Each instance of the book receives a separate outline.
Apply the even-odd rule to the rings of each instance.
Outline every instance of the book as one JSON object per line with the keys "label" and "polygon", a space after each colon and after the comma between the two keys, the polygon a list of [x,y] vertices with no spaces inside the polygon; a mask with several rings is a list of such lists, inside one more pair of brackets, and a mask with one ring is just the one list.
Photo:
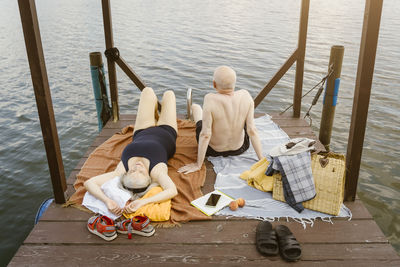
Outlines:
{"label": "book", "polygon": [[[191,204],[205,214],[209,216],[213,215],[214,214],[229,205],[231,201],[235,200],[229,196],[218,190],[214,190],[214,191],[192,201]],[[211,194],[217,194],[221,195],[221,196],[216,206],[214,207],[209,206],[205,205],[207,201]]]}

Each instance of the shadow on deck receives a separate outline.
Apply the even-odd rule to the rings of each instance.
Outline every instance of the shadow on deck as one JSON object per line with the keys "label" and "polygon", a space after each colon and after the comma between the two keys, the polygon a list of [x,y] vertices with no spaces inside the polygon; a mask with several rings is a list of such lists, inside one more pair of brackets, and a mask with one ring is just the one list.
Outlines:
{"label": "shadow on deck", "polygon": [[[256,266],[271,263],[275,265],[287,265],[279,256],[273,257],[264,257],[255,250],[255,229],[259,221],[241,218],[213,217],[212,221],[199,221],[186,223],[174,228],[157,228],[154,236],[150,237],[135,236],[130,240],[123,234],[111,242],[107,242],[92,234],[85,227],[90,214],[71,207],[65,208],[53,203],[26,239],[10,263],[10,266],[31,265],[88,265],[92,266],[118,264],[140,264],[144,266],[174,266],[186,264],[241,266],[245,264]],[[353,220],[335,219],[333,224],[316,220],[315,225],[304,230],[301,224],[294,222],[274,222],[273,225],[283,224],[288,225],[302,246],[303,255],[301,261],[294,263],[301,266],[316,264],[327,266],[367,266],[400,265],[400,259],[361,201],[345,203],[353,213]],[[73,185],[75,177],[92,151],[124,126],[134,123],[135,115],[121,115],[121,120],[116,123],[109,122],[94,141],[67,180],[69,197],[74,191]],[[273,120],[291,137],[306,137],[317,139],[305,120],[283,116],[273,116]],[[215,174],[210,163],[206,161],[207,177],[202,193],[212,192],[215,179]]]}

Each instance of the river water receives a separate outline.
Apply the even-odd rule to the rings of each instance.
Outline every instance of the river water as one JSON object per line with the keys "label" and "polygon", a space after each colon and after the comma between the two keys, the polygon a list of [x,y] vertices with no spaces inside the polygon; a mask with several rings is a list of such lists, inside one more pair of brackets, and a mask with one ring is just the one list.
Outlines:
{"label": "river water", "polygon": [[[201,103],[204,95],[211,91],[212,73],[216,66],[228,65],[236,70],[238,78],[237,89],[247,89],[254,97],[296,48],[301,0],[218,0],[166,0],[136,1],[112,1],[113,26],[115,43],[124,58],[150,87],[159,93],[169,88],[176,91],[178,112],[185,113],[185,94],[188,87],[194,88],[194,102]],[[0,127],[1,131],[0,140],[0,266],[6,265],[33,227],[35,214],[42,201],[53,195],[26,54],[17,1],[11,0],[0,0]],[[36,0],[45,57],[64,165],[67,177],[98,133],[96,114],[89,67],[89,52],[105,50],[100,1],[91,0],[81,1],[76,0],[64,1]],[[400,126],[398,119],[400,112],[400,63],[400,20],[398,14],[400,1],[384,0],[379,42],[358,189],[358,194],[396,250],[400,252],[400,168],[399,163]],[[348,1],[342,0],[321,1],[311,0],[303,93],[313,87],[327,72],[331,45],[343,45],[345,49],[342,70],[341,85],[334,123],[331,147],[336,152],[345,153],[350,123],[365,2],[361,0]],[[283,110],[292,102],[295,69],[293,66],[257,109],[256,112],[275,113]],[[117,70],[121,114],[135,113],[140,92],[122,72]],[[318,132],[322,107],[320,102],[312,110],[313,131]],[[302,113],[309,108],[314,92],[303,100]]]}

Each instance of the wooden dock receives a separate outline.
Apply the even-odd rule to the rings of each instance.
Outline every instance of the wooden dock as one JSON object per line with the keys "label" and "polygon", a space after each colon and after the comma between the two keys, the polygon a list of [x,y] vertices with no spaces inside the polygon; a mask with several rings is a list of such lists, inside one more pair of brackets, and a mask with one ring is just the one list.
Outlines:
{"label": "wooden dock", "polygon": [[[65,208],[53,203],[23,243],[10,263],[10,266],[32,265],[59,266],[99,266],[121,264],[148,266],[170,266],[187,265],[239,266],[248,265],[257,266],[271,263],[275,265],[288,265],[279,257],[264,257],[257,252],[255,245],[255,229],[259,221],[239,218],[214,217],[211,221],[187,222],[180,227],[170,228],[157,228],[154,236],[150,237],[135,236],[130,240],[124,235],[120,235],[113,242],[107,242],[89,232],[85,227],[90,214],[71,207]],[[317,220],[313,227],[308,226],[306,230],[298,222],[274,222],[273,225],[283,224],[288,225],[302,246],[303,255],[301,260],[295,264],[301,266],[317,265],[332,266],[400,266],[400,258],[388,241],[360,200],[345,203],[351,210],[353,214],[352,220],[342,219],[335,219],[333,224]],[[133,124],[134,115],[122,115],[117,123],[109,122],[94,141],[67,180],[68,187],[67,194],[71,195],[74,191],[72,184],[86,159],[92,151],[124,126]],[[283,116],[273,116],[273,120],[291,137],[310,137],[316,139],[306,121]],[[207,162],[207,177],[202,193],[212,192],[215,178],[211,163]]]}

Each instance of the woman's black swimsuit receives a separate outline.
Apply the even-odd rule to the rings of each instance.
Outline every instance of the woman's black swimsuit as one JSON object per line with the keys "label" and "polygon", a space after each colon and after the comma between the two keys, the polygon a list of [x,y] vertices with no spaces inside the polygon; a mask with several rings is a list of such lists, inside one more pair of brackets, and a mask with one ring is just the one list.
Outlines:
{"label": "woman's black swimsuit", "polygon": [[161,125],[139,130],[134,133],[132,142],[126,146],[122,154],[121,159],[126,171],[128,171],[128,160],[133,157],[144,157],[150,161],[149,172],[151,172],[152,168],[156,165],[161,162],[167,163],[168,159],[170,159],[174,154],[176,150],[176,142],[177,134],[174,128],[170,126],[166,125]]}

